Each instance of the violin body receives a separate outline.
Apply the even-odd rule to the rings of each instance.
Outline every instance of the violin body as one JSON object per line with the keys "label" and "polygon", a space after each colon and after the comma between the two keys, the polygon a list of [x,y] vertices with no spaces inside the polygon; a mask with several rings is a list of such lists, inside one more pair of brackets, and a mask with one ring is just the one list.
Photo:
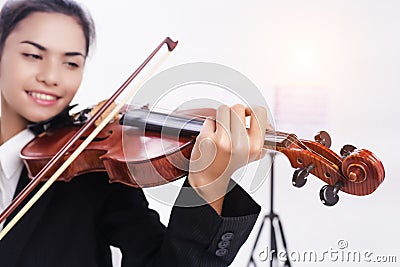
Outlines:
{"label": "violin body", "polygon": [[[59,176],[58,181],[68,182],[76,176],[89,172],[106,171],[110,178],[110,182],[118,182],[135,187],[151,187],[167,183],[185,176],[188,170],[191,151],[194,145],[195,139],[187,137],[176,137],[165,135],[155,132],[146,132],[145,136],[139,129],[123,127],[116,121],[109,123],[68,168]],[[51,129],[41,136],[28,143],[21,151],[21,157],[27,167],[29,176],[33,178],[75,133],[79,130],[80,126],[72,126]],[[84,135],[65,155],[50,173],[54,172],[83,141],[85,137]],[[45,176],[44,180],[51,178]],[[46,150],[42,151],[45,146]]]}

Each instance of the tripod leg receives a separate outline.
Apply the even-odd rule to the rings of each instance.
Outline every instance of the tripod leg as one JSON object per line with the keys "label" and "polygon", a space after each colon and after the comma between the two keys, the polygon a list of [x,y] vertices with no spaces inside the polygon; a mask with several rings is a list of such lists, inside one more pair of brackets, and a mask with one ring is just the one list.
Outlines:
{"label": "tripod leg", "polygon": [[292,267],[291,266],[288,253],[287,245],[284,233],[282,224],[279,218],[279,216],[276,216],[278,223],[280,233],[282,240],[283,245],[286,255],[286,259],[285,264],[284,266],[288,267]]}
{"label": "tripod leg", "polygon": [[276,234],[274,223],[274,221],[277,217],[277,215],[273,213],[269,213],[271,214],[265,215],[263,220],[262,222],[253,247],[251,255],[247,266],[248,267],[252,266],[257,267],[257,265],[253,257],[253,253],[255,252],[260,236],[264,227],[265,222],[268,220],[270,223],[270,248],[266,247],[270,250],[266,252],[268,256],[267,257],[270,261],[270,267],[272,267],[273,263],[273,259],[276,258],[277,249]]}
{"label": "tripod leg", "polygon": [[262,230],[264,226],[265,220],[270,219],[268,220],[272,219],[268,215],[264,217],[264,220],[263,220],[258,233],[253,247],[252,251],[247,267],[253,266],[255,267],[257,266],[254,260],[253,255],[254,252],[258,243],[258,241],[262,232]]}
{"label": "tripod leg", "polygon": [[[278,230],[283,244],[286,255],[286,259],[284,265],[286,267],[291,267],[287,247],[286,240],[284,234],[283,227],[278,215],[274,213],[273,209],[274,191],[274,169],[273,154],[269,153],[272,161],[270,179],[270,209],[269,214],[264,217],[255,242],[252,251],[250,259],[247,267],[250,267],[250,264],[253,264],[254,267],[257,267],[255,260],[254,262],[253,254],[256,248],[258,241],[266,220],[269,220],[271,224],[270,229],[270,248],[266,247],[271,251],[267,251],[267,256],[265,259],[270,259],[270,267],[273,267],[274,261],[279,265],[278,259],[277,242],[276,234]],[[275,225],[275,218],[277,221],[277,225]],[[279,227],[279,229],[275,230],[275,227]]]}
{"label": "tripod leg", "polygon": [[257,267],[256,262],[255,264],[253,256],[251,256],[248,263],[247,267]]}
{"label": "tripod leg", "polygon": [[270,231],[270,240],[271,252],[270,267],[273,267],[274,260],[277,260],[277,250],[276,235],[274,223],[275,216],[274,215],[271,219]]}

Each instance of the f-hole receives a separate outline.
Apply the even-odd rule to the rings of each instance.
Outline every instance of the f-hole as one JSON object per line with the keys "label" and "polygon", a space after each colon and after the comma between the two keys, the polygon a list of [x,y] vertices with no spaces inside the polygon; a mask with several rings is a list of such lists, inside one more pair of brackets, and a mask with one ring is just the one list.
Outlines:
{"label": "f-hole", "polygon": [[[109,132],[103,133],[98,133],[100,134],[96,136],[92,141],[93,142],[100,142],[105,140],[109,138],[113,133],[113,131],[111,130],[107,131]],[[86,135],[81,137],[80,136],[80,140],[84,141],[88,136]]]}

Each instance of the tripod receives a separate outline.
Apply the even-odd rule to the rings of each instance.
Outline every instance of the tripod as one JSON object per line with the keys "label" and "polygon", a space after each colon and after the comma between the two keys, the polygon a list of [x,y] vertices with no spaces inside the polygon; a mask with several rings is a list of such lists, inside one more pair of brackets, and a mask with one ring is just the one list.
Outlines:
{"label": "tripod", "polygon": [[281,221],[278,215],[274,212],[273,207],[274,194],[273,196],[274,188],[274,162],[272,153],[268,153],[271,158],[271,163],[270,186],[270,209],[269,213],[264,216],[263,220],[255,241],[247,267],[253,266],[258,267],[253,257],[254,253],[263,229],[265,221],[270,221],[270,245],[268,251],[264,251],[258,254],[259,257],[266,254],[265,260],[270,260],[270,267],[273,267],[275,261],[279,267],[278,256],[277,237],[277,233],[279,234],[282,242],[283,247],[285,251],[285,256],[284,267],[291,267],[288,254],[287,245]]}

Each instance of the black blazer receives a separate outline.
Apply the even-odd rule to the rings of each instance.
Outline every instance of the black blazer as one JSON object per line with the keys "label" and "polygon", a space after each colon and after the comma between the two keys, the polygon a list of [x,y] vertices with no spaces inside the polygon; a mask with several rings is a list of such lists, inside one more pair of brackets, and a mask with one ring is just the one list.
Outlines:
{"label": "black blazer", "polygon": [[[168,228],[159,222],[159,214],[148,208],[148,204],[142,190],[116,183],[110,184],[106,173],[91,173],[77,177],[68,183],[56,182],[9,233],[0,242],[0,266],[5,267],[112,267],[110,245],[120,248],[122,253],[122,266],[186,266],[227,266],[232,262],[240,247],[248,237],[257,218],[260,208],[243,189],[236,185],[226,196],[222,216],[217,215],[209,205],[188,208],[173,207]],[[177,201],[192,200],[202,200],[191,187],[189,190],[181,191]],[[29,182],[24,168],[19,181],[17,193]]]}

